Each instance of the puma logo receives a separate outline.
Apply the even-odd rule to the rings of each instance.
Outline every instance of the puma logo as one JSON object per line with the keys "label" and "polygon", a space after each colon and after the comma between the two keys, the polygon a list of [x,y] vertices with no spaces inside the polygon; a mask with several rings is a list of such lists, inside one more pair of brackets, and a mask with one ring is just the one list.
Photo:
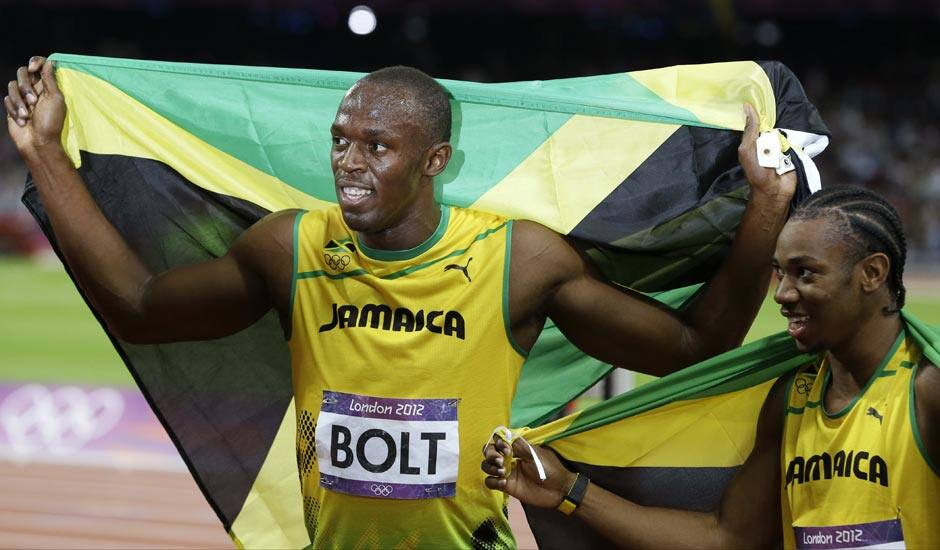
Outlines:
{"label": "puma logo", "polygon": [[883,424],[883,420],[884,420],[883,416],[873,407],[869,407],[866,413],[867,416],[871,416],[879,421],[880,424]]}
{"label": "puma logo", "polygon": [[466,265],[450,264],[444,267],[444,271],[452,270],[452,269],[461,271],[465,276],[469,282],[473,282],[468,272],[468,267],[473,258],[471,256],[468,260]]}

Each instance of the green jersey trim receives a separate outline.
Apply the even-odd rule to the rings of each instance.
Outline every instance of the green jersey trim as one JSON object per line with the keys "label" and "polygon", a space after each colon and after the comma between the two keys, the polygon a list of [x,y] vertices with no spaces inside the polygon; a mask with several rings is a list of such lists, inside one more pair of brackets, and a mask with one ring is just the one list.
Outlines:
{"label": "green jersey trim", "polygon": [[[886,366],[898,349],[905,337],[905,331],[902,329],[895,341],[863,388],[858,392],[848,404],[839,411],[834,413],[829,413],[823,405],[821,408],[822,412],[829,418],[834,419],[842,417],[849,412],[877,379],[881,377]],[[826,371],[825,379],[823,381],[822,394],[819,401],[824,401],[826,393],[831,382],[831,365]]]}
{"label": "green jersey trim", "polygon": [[[432,266],[448,259],[465,254],[470,249],[468,248],[456,250],[444,256],[391,273],[377,277],[386,280],[396,279],[405,276]],[[375,276],[366,270],[361,268],[345,273],[331,273],[321,270],[312,271],[297,273],[296,278],[301,279],[315,278],[323,276],[333,280],[343,279],[348,277],[363,276]],[[505,222],[497,226],[489,229],[475,236],[472,242],[477,242],[499,231],[509,223]]]}
{"label": "green jersey trim", "polygon": [[909,383],[909,414],[913,437],[920,454],[930,468],[936,476],[940,477],[940,467],[933,462],[922,439],[917,420],[916,409],[915,381],[918,370],[923,366],[923,362],[913,367]]}
{"label": "green jersey trim", "polygon": [[510,320],[509,293],[511,254],[512,236],[513,224],[511,220],[506,223],[507,229],[506,236],[504,262],[504,268],[502,290],[502,311],[506,335],[509,342],[515,351],[521,355],[524,359],[528,358],[529,353],[520,346],[514,339]]}
{"label": "green jersey trim", "polygon": [[399,261],[412,259],[420,255],[428,250],[439,241],[444,235],[448,226],[450,217],[450,207],[440,205],[441,213],[439,223],[434,233],[427,238],[424,242],[412,248],[404,250],[383,250],[371,248],[364,244],[358,234],[356,234],[356,239],[361,250],[364,255],[369,258],[380,261]]}
{"label": "green jersey trim", "polygon": [[298,275],[299,257],[300,250],[299,245],[299,233],[300,223],[303,216],[307,211],[302,210],[296,214],[293,226],[293,242],[292,247],[293,249],[291,286],[289,304],[288,315],[291,321],[291,325],[287,337],[288,341],[292,338],[293,315]]}
{"label": "green jersey trim", "polygon": [[786,413],[789,414],[802,414],[805,410],[807,408],[813,409],[819,407],[822,403],[819,401],[807,401],[804,406],[800,407],[787,406]]}
{"label": "green jersey trim", "polygon": [[[791,400],[791,392],[795,384],[797,377],[802,374],[803,368],[797,368],[793,372],[789,377],[785,391],[783,412],[784,418],[790,413],[792,412],[793,407],[790,406]],[[799,412],[803,412],[801,408]]]}

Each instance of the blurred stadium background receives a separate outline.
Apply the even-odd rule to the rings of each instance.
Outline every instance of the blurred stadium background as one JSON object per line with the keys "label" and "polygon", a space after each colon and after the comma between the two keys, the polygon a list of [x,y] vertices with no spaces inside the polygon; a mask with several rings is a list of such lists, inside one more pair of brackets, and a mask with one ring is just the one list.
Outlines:
{"label": "blurred stadium background", "polygon": [[[375,0],[357,11],[359,3],[336,0],[150,0],[0,1],[4,30],[0,75],[8,80],[30,55],[58,52],[165,60],[367,71],[391,64],[410,64],[438,77],[480,81],[547,79],[637,70],[679,64],[746,59],[778,59],[795,71],[833,132],[832,145],[817,160],[825,185],[857,184],[885,193],[902,214],[909,240],[908,308],[932,324],[940,324],[940,55],[935,35],[940,18],[939,1],[838,0],[711,0],[705,1],[515,0],[486,4],[465,0]],[[0,132],[0,488],[0,547],[222,547],[231,545],[156,420],[149,414],[124,367],[19,200],[26,172],[5,132]],[[772,302],[767,300],[749,337],[755,339],[784,327]],[[600,386],[593,395],[619,390],[642,381],[625,376]],[[523,534],[520,545],[532,548],[532,539]]]}

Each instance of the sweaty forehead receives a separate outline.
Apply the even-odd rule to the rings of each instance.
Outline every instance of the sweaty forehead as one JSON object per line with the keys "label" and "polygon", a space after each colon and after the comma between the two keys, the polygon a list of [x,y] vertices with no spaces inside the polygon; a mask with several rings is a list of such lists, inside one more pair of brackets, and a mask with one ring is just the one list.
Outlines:
{"label": "sweaty forehead", "polygon": [[420,120],[424,110],[412,91],[400,86],[373,84],[366,82],[360,82],[353,86],[344,96],[337,113],[337,122],[348,119],[367,120],[372,122],[388,124],[399,122],[411,122]]}

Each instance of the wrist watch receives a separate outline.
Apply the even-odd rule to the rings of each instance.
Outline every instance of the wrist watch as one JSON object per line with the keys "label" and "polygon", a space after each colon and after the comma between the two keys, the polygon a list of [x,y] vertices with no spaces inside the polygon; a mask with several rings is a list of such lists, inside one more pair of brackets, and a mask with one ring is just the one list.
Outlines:
{"label": "wrist watch", "polygon": [[558,506],[557,509],[566,515],[571,515],[582,502],[590,481],[587,475],[578,472],[576,479]]}

